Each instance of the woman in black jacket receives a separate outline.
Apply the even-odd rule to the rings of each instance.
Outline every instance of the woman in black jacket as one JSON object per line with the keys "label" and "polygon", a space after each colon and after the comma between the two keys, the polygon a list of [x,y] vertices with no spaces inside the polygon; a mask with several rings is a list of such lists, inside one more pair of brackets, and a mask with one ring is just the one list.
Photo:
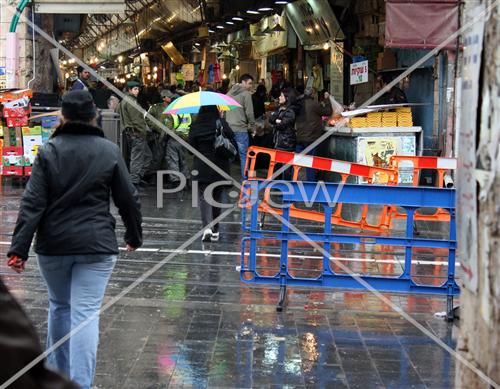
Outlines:
{"label": "woman in black jacket", "polygon": [[280,105],[275,112],[273,112],[269,120],[270,124],[274,126],[274,147],[279,150],[294,151],[296,146],[296,140],[295,121],[296,115],[294,110],[296,99],[296,94],[292,88],[287,88],[282,91],[279,97],[279,103]]}
{"label": "woman in black jacket", "polygon": [[110,211],[110,195],[117,207],[126,228],[124,239],[129,252],[142,245],[141,215],[137,192],[132,183],[119,149],[115,144],[105,139],[103,131],[96,127],[96,108],[89,91],[79,90],[66,93],[62,101],[63,124],[57,128],[49,142],[39,149],[27,186],[22,198],[10,249],[7,254],[11,268],[19,273],[23,271],[35,231],[37,235],[35,247],[40,271],[48,288],[49,304],[47,348],[51,347],[74,328],[85,323],[77,333],[49,354],[47,362],[71,378],[83,389],[91,389],[94,375],[99,334],[99,312],[106,287],[118,255],[118,246],[115,231],[115,220]]}
{"label": "woman in black jacket", "polygon": [[[296,137],[295,124],[296,113],[295,115],[296,93],[292,88],[287,88],[282,91],[279,97],[279,103],[280,105],[277,110],[273,112],[269,120],[270,124],[274,126],[274,148],[280,150],[291,151],[295,151],[297,141]],[[288,180],[292,177],[292,170],[289,166],[283,173],[283,179]],[[276,171],[282,167],[278,166]]]}
{"label": "woman in black jacket", "polygon": [[[218,241],[219,237],[219,223],[214,224],[211,228],[207,226],[220,215],[220,208],[211,204],[221,204],[224,187],[228,185],[228,180],[204,162],[195,156],[193,163],[192,181],[198,181],[198,196],[199,206],[201,213],[202,224],[205,229],[201,240],[205,242],[212,241]],[[230,169],[231,161],[226,158],[221,158],[216,154],[214,145],[217,126],[222,124],[224,133],[238,150],[233,132],[221,116],[216,106],[204,106],[200,108],[198,116],[191,126],[189,136],[189,143],[197,150],[222,170],[230,175]],[[214,186],[209,185],[221,181],[221,184]]]}

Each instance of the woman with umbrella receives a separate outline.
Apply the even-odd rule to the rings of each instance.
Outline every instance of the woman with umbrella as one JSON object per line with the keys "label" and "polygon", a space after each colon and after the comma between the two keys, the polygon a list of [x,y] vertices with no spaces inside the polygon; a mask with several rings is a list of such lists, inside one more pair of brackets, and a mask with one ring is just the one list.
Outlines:
{"label": "woman with umbrella", "polygon": [[[220,214],[221,210],[217,205],[222,203],[222,197],[225,185],[209,186],[220,181],[226,181],[230,173],[231,160],[221,155],[216,148],[215,143],[217,131],[221,132],[233,145],[237,149],[234,133],[222,117],[221,111],[228,110],[240,106],[236,101],[227,96],[212,92],[195,92],[177,99],[168,106],[165,113],[199,113],[191,125],[188,140],[189,144],[206,158],[211,164],[194,155],[192,181],[198,183],[198,203],[201,213],[202,224],[204,229],[202,242],[219,241],[219,223],[209,226]],[[215,164],[219,171],[214,170]],[[220,173],[226,173],[225,177]]]}

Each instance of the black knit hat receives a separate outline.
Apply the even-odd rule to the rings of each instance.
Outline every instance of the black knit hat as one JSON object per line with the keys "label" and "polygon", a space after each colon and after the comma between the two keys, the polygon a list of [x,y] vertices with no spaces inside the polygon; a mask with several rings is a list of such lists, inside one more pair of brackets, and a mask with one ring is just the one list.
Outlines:
{"label": "black knit hat", "polygon": [[85,90],[77,90],[73,91],[70,91],[65,94],[62,99],[62,116],[69,121],[79,121],[88,122],[96,117],[96,109],[91,93]]}

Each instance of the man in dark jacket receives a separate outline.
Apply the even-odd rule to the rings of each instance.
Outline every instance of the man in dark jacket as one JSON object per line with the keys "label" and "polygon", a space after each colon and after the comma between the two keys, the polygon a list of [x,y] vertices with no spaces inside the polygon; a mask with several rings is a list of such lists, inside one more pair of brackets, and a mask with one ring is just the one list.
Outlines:
{"label": "man in dark jacket", "polygon": [[[296,119],[297,141],[296,152],[301,152],[307,147],[319,138],[320,138],[324,130],[322,116],[330,116],[332,113],[332,108],[328,93],[326,91],[324,103],[317,102],[314,98],[315,92],[314,88],[309,87],[304,90],[304,97],[300,113]],[[306,172],[307,181],[316,182],[316,170],[308,168]],[[312,156],[316,155],[317,147],[313,147],[307,154]]]}
{"label": "man in dark jacket", "polygon": [[117,110],[120,115],[122,128],[130,146],[130,173],[132,182],[137,188],[141,185],[148,185],[143,179],[152,161],[152,154],[147,142],[148,127],[143,113],[139,108],[137,101],[137,97],[140,90],[140,84],[134,80],[127,83],[127,95],[121,102]]}
{"label": "man in dark jacket", "polygon": [[23,272],[35,230],[37,234],[35,247],[40,271],[48,287],[49,309],[47,344],[49,348],[74,328],[85,322],[81,330],[49,355],[48,362],[79,384],[82,389],[91,389],[94,374],[99,333],[98,318],[105,289],[118,255],[118,246],[115,231],[115,220],[110,211],[110,194],[125,225],[124,239],[130,252],[142,245],[141,215],[137,192],[131,182],[119,149],[115,144],[105,138],[102,130],[96,127],[96,109],[89,91],[72,91],[64,95],[62,102],[63,124],[56,129],[50,141],[40,148],[33,167],[31,176],[21,201],[19,213],[10,248],[8,252],[9,264],[16,272]]}

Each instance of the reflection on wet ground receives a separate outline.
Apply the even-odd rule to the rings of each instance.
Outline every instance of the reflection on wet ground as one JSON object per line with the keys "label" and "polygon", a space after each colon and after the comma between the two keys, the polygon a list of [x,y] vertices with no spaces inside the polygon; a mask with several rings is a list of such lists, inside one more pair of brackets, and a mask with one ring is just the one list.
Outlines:
{"label": "reflection on wet ground", "polygon": [[[156,273],[133,290],[103,314],[95,386],[102,389],[211,388],[452,388],[455,366],[453,358],[389,307],[369,293],[312,289],[289,288],[285,313],[274,311],[279,289],[241,284],[235,268],[239,263],[241,231],[240,216],[237,210],[222,222],[221,241],[203,246],[197,241],[184,251],[177,253]],[[200,229],[198,210],[191,208],[190,196],[186,193],[182,203],[176,195],[165,196],[165,207],[157,210],[155,196],[151,189],[143,199],[145,241],[144,250],[121,254],[107,290],[106,299],[115,296],[144,272],[173,252],[188,238]],[[332,245],[332,255],[357,273],[396,275],[402,272],[402,248],[364,245]],[[30,258],[27,272],[20,276],[9,271],[2,260],[0,275],[26,308],[43,340],[46,333],[47,296],[34,259]],[[407,311],[448,345],[454,347],[457,328],[432,315],[447,308],[444,297],[385,294],[390,300]],[[8,183],[0,197],[0,255],[5,255],[16,218],[21,188]],[[446,252],[415,251],[413,270],[418,282],[436,284],[446,273]],[[321,262],[319,253],[298,241],[291,250],[291,262],[298,273],[314,274]],[[275,272],[279,251],[278,242],[262,242],[264,255],[262,271]],[[430,223],[419,223],[419,233],[436,232]],[[123,228],[119,222],[118,234],[123,235]]]}

